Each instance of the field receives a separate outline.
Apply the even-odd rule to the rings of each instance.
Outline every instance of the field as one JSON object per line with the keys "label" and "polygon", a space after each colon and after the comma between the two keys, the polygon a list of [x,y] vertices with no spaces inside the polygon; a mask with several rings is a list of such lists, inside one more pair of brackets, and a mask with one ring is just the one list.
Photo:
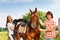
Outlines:
{"label": "field", "polygon": [[7,34],[8,36],[7,32],[0,32],[0,40],[7,40]]}
{"label": "field", "polygon": [[[8,39],[8,35],[7,32],[0,32],[0,40],[7,40]],[[40,40],[43,40],[44,38],[44,33],[41,33]],[[55,40],[58,40],[58,38],[55,38]],[[57,33],[57,32],[56,31],[56,33]]]}

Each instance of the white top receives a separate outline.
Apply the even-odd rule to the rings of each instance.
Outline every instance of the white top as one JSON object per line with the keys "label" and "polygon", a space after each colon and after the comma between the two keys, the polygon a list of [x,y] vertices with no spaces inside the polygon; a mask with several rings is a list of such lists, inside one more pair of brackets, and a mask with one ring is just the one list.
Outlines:
{"label": "white top", "polygon": [[7,26],[9,34],[13,34],[13,32],[10,28],[10,27],[14,27],[15,26],[11,23],[8,23]]}

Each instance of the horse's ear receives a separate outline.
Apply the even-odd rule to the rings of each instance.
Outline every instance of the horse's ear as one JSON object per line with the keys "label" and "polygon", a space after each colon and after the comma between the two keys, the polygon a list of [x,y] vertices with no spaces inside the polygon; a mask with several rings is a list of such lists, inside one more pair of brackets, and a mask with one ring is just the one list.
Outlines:
{"label": "horse's ear", "polygon": [[31,13],[33,12],[31,11],[33,10],[29,9]]}
{"label": "horse's ear", "polygon": [[37,12],[37,8],[35,8],[35,12]]}

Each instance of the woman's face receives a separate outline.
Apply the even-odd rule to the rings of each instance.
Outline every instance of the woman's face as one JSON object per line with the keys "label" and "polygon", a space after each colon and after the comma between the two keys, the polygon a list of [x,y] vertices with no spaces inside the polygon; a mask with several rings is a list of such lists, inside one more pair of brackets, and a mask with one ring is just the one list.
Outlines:
{"label": "woman's face", "polygon": [[52,14],[48,14],[47,17],[48,20],[50,20],[52,16],[50,15]]}
{"label": "woman's face", "polygon": [[12,17],[10,15],[8,18],[9,23],[11,20],[12,22]]}

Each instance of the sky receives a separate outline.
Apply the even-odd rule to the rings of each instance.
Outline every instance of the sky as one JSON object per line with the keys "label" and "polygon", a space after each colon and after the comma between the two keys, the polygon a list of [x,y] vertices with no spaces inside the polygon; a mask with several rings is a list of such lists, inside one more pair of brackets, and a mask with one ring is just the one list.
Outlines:
{"label": "sky", "polygon": [[33,10],[34,10],[35,7],[37,7],[37,9],[44,12],[51,11],[52,12],[54,16],[54,20],[56,23],[57,25],[58,23],[58,18],[60,18],[60,0],[0,0],[0,27],[4,27],[5,29],[6,25],[5,27],[6,21],[6,17],[9,15],[11,15],[13,19],[17,19],[22,18],[22,15],[27,14],[25,13],[29,12],[29,8]]}

